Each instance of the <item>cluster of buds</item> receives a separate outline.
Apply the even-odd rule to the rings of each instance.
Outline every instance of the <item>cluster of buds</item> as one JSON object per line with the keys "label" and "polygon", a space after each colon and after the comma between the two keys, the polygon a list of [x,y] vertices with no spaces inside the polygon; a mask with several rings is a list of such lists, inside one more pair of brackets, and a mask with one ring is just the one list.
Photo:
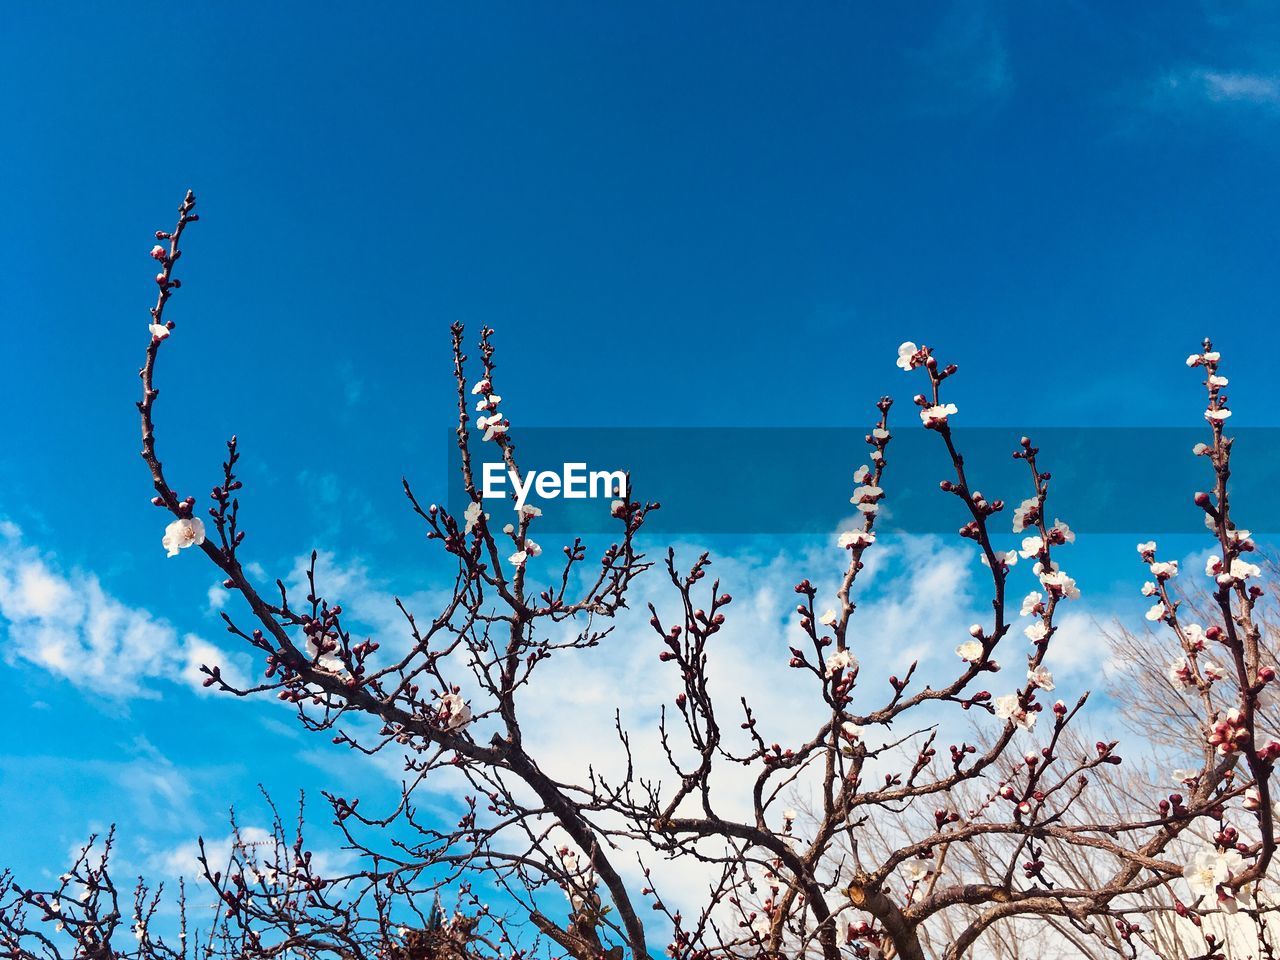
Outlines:
{"label": "cluster of buds", "polygon": [[922,394],[914,397],[914,402],[920,409],[921,422],[928,429],[941,430],[947,427],[949,417],[959,413],[954,403],[944,403],[937,399],[937,387],[943,380],[957,372],[958,367],[952,364],[940,369],[928,346],[917,346],[914,342],[906,341],[899,346],[897,364],[903,371],[909,371],[918,367],[926,367],[934,388],[934,396],[930,398]]}
{"label": "cluster of buds", "polygon": [[1251,741],[1251,736],[1247,727],[1243,711],[1238,708],[1233,708],[1213,724],[1207,737],[1209,745],[1216,747],[1218,754],[1227,755],[1245,749]]}
{"label": "cluster of buds", "polygon": [[1175,792],[1169,795],[1167,799],[1163,799],[1159,801],[1158,808],[1162,817],[1168,817],[1181,818],[1186,814],[1185,797],[1180,793]]}

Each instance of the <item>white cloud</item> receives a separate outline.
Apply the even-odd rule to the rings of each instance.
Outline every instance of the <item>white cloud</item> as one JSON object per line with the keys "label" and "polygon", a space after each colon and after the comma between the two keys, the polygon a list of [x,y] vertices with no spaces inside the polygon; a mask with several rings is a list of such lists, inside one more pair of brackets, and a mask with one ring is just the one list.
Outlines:
{"label": "white cloud", "polygon": [[17,526],[7,523],[0,525],[0,624],[8,633],[4,656],[7,663],[25,662],[63,678],[80,687],[110,698],[153,697],[159,695],[153,681],[189,682],[200,690],[199,662],[217,663],[230,678],[239,678],[246,660],[242,654],[229,655],[194,635],[180,636],[171,624],[143,609],[129,606],[106,592],[95,575],[81,571],[62,571],[54,558],[25,543]]}
{"label": "white cloud", "polygon": [[1210,99],[1216,101],[1239,101],[1271,104],[1280,102],[1280,81],[1273,77],[1256,74],[1232,72],[1197,71],[1195,76],[1203,85],[1205,95]]}
{"label": "white cloud", "polygon": [[[200,864],[200,844],[198,840],[188,840],[152,853],[147,859],[148,872],[154,876],[175,879],[181,877],[188,880],[203,877],[203,869]],[[275,863],[276,840],[271,830],[257,825],[239,827],[240,853],[242,863],[246,857],[255,859],[263,867],[269,867]],[[305,848],[311,855],[311,868],[319,877],[332,878],[348,872],[358,859],[354,851],[342,848],[315,847],[308,844]],[[204,840],[204,849],[213,870],[224,871],[231,860],[236,838],[229,832],[220,837]],[[288,849],[291,845],[291,836],[284,845]]]}
{"label": "white cloud", "polygon": [[1266,73],[1222,70],[1197,67],[1167,73],[1156,83],[1155,101],[1158,106],[1179,106],[1201,104],[1233,104],[1272,107],[1280,105],[1280,76]]}

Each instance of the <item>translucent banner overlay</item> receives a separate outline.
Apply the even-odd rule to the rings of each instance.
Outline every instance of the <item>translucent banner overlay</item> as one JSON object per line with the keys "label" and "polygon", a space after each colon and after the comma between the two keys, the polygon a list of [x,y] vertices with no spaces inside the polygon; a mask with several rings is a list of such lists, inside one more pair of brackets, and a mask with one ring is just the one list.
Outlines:
{"label": "translucent banner overlay", "polygon": [[[633,499],[662,502],[645,526],[650,533],[822,534],[849,527],[856,510],[850,502],[856,468],[870,462],[865,430],[834,428],[543,428],[514,431],[515,457],[527,483],[533,475],[526,502],[544,512],[539,530],[573,534],[617,533],[603,474],[630,472]],[[1081,532],[1153,535],[1204,531],[1203,513],[1192,501],[1196,490],[1212,490],[1213,474],[1208,458],[1193,455],[1193,447],[1210,439],[1206,428],[956,428],[952,432],[971,484],[988,498],[1007,502],[1000,528],[1012,523],[1012,508],[1032,493],[1029,467],[1011,456],[1024,434],[1039,448],[1039,469],[1051,473],[1048,513]],[[938,434],[918,428],[898,431],[888,445],[878,530],[912,533],[953,532],[968,518],[961,501],[939,491],[939,480],[955,478],[948,455]],[[1280,428],[1247,428],[1232,432],[1231,514],[1239,525],[1261,533],[1280,533]],[[485,508],[498,523],[515,517],[512,483],[504,468],[490,467],[491,489],[506,496],[485,500]],[[455,434],[449,433],[449,510],[459,516],[470,501],[462,483]],[[474,433],[470,443],[476,486],[481,484],[484,463],[501,464],[501,448]],[[580,498],[564,497],[566,476],[570,492],[586,494]]]}

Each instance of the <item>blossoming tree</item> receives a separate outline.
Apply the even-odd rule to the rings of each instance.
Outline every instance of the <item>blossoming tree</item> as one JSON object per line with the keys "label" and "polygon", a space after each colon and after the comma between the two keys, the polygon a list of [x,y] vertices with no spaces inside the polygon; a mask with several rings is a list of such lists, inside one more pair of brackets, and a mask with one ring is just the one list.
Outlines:
{"label": "blossoming tree", "polygon": [[[173,230],[157,233],[158,290],[141,377],[142,454],[154,486],[154,504],[171,517],[162,539],[169,556],[200,552],[244,603],[245,620],[224,613],[228,631],[260,661],[262,681],[246,687],[209,663],[204,684],[235,696],[273,696],[293,707],[300,725],[358,754],[393,753],[403,758],[404,794],[390,809],[369,811],[355,798],[325,795],[338,831],[363,856],[359,867],[335,876],[320,873],[298,825],[251,844],[238,834],[227,863],[201,858],[221,914],[199,934],[160,930],[157,895],[144,885],[122,894],[109,874],[110,839],[87,850],[50,890],[7,884],[0,906],[0,955],[12,957],[541,956],[643,960],[663,949],[676,960],[748,956],[846,958],[991,956],[1010,924],[1037,925],[1095,955],[1170,956],[1153,929],[1174,917],[1185,956],[1218,957],[1226,947],[1208,920],[1229,914],[1251,931],[1254,956],[1273,956],[1263,887],[1275,849],[1271,776],[1280,745],[1263,732],[1275,670],[1257,606],[1265,594],[1254,541],[1231,515],[1227,381],[1208,341],[1187,363],[1205,378],[1207,438],[1197,447],[1212,485],[1194,498],[1214,545],[1206,594],[1193,604],[1177,588],[1181,571],[1150,542],[1138,545],[1152,620],[1171,650],[1163,684],[1181,698],[1187,747],[1199,757],[1172,788],[1133,797],[1134,780],[1122,791],[1118,740],[1082,740],[1086,699],[1053,701],[1052,654],[1060,608],[1080,595],[1060,563],[1075,537],[1050,506],[1051,478],[1033,441],[1023,437],[1012,455],[1026,465],[1026,495],[1014,509],[976,489],[950,422],[959,412],[944,392],[957,367],[940,363],[929,347],[904,342],[896,363],[923,386],[914,400],[924,427],[936,434],[946,477],[940,481],[988,571],[990,616],[958,632],[954,669],[947,676],[868,676],[860,668],[854,595],[888,488],[891,400],[882,398],[852,498],[860,521],[840,536],[840,585],[827,597],[806,578],[794,586],[800,642],[758,669],[799,671],[822,715],[806,739],[775,743],[745,696],[727,704],[712,696],[707,667],[734,606],[704,554],[684,562],[670,549],[657,563],[641,552],[641,531],[655,504],[626,497],[613,503],[618,535],[593,567],[579,539],[554,558],[533,540],[541,513],[527,505],[500,528],[477,492],[471,450],[488,442],[518,477],[517,444],[501,407],[491,330],[481,332],[475,381],[459,324],[451,330],[460,470],[469,506],[458,517],[403,488],[416,519],[453,564],[449,601],[425,618],[403,604],[404,638],[391,649],[352,636],[340,598],[328,598],[313,561],[305,597],[254,577],[244,555],[237,440],[232,439],[207,512],[165,473],[156,436],[158,360],[181,343],[166,312],[196,199],[188,193]],[[638,770],[631,748],[638,732],[617,728],[623,776],[556,777],[531,747],[521,701],[550,658],[606,647],[639,577],[657,565],[671,599],[649,606],[653,648],[681,687],[655,731],[666,770]],[[437,778],[457,784],[462,813],[455,824],[420,817],[414,791]],[[668,861],[704,880],[698,895],[664,893],[658,867]],[[1030,566],[1039,589],[1015,597],[1010,579],[1019,561]],[[458,895],[463,908],[446,921],[437,908],[441,890]],[[943,736],[977,717],[979,733],[947,743]],[[813,799],[802,813],[788,805],[800,793]],[[1021,547],[1000,548],[1012,529]]]}

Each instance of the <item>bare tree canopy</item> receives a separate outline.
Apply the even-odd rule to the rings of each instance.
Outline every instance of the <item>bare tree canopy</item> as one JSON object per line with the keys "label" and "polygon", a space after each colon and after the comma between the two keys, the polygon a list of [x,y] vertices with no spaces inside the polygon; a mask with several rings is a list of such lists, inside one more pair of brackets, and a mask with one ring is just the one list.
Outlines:
{"label": "bare tree canopy", "polygon": [[[1120,737],[1089,741],[1087,696],[1056,702],[1050,663],[1061,608],[1080,594],[1061,564],[1076,536],[1052,508],[1051,454],[1024,437],[1011,454],[1026,466],[1026,495],[1015,507],[975,490],[951,426],[947,382],[958,373],[927,346],[903,343],[896,363],[922,390],[914,399],[923,426],[937,435],[942,493],[955,498],[960,537],[977,545],[989,574],[990,618],[968,627],[951,676],[864,676],[859,662],[855,592],[892,479],[892,400],[877,401],[852,499],[859,521],[843,534],[839,590],[826,597],[807,578],[794,585],[795,618],[806,640],[758,671],[796,671],[807,680],[823,718],[803,742],[772,743],[746,698],[714,699],[707,669],[735,601],[708,556],[645,555],[640,534],[658,504],[627,496],[612,503],[618,534],[598,559],[576,538],[554,559],[534,539],[541,512],[527,505],[502,527],[485,511],[471,456],[476,444],[493,444],[513,476],[522,476],[513,426],[502,412],[494,331],[482,329],[473,359],[460,323],[451,328],[459,463],[469,505],[461,516],[403,490],[422,533],[451,559],[448,602],[426,614],[401,604],[403,639],[393,650],[352,635],[340,598],[328,596],[313,560],[305,596],[253,574],[244,553],[238,442],[232,437],[207,510],[165,471],[156,426],[160,356],[183,347],[168,311],[187,229],[199,219],[189,192],[173,229],[156,233],[157,288],[138,401],[143,451],[157,506],[171,518],[162,540],[169,553],[201,552],[243,602],[243,614],[223,613],[227,629],[264,671],[258,683],[243,685],[208,663],[205,685],[235,697],[274,697],[293,706],[299,724],[360,756],[403,757],[403,792],[391,809],[370,810],[355,797],[323,797],[344,842],[362,854],[357,869],[325,876],[314,864],[301,821],[276,816],[269,841],[236,838],[226,863],[202,848],[203,884],[218,903],[217,919],[189,932],[185,896],[172,931],[155,919],[164,893],[142,882],[123,890],[109,872],[113,836],[92,843],[50,889],[33,889],[6,875],[0,900],[0,956],[17,958],[544,957],[712,960],[723,957],[942,958],[982,956],[1273,957],[1268,876],[1276,845],[1270,778],[1280,752],[1274,708],[1275,652],[1259,606],[1273,577],[1231,512],[1229,411],[1219,355],[1208,340],[1186,361],[1206,389],[1206,435],[1198,450],[1212,484],[1194,497],[1213,545],[1206,590],[1182,589],[1177,562],[1140,543],[1155,638],[1116,637],[1150,688],[1131,720],[1198,759],[1172,791],[1127,771]],[[535,749],[523,703],[548,659],[607,646],[644,574],[665,580],[668,601],[647,607],[654,651],[681,684],[654,732],[616,728],[622,777],[592,767],[579,782],[553,775]],[[415,797],[426,781],[455,784],[466,811],[454,824],[423,813]],[[701,882],[696,902],[664,892],[657,866],[671,862]],[[637,736],[657,737],[666,769],[642,769],[631,746]],[[1041,589],[1010,597],[1010,570],[1019,561],[1032,565]],[[1010,522],[1023,546],[1007,553],[993,546]],[[816,800],[802,812],[790,807],[800,785]]]}

